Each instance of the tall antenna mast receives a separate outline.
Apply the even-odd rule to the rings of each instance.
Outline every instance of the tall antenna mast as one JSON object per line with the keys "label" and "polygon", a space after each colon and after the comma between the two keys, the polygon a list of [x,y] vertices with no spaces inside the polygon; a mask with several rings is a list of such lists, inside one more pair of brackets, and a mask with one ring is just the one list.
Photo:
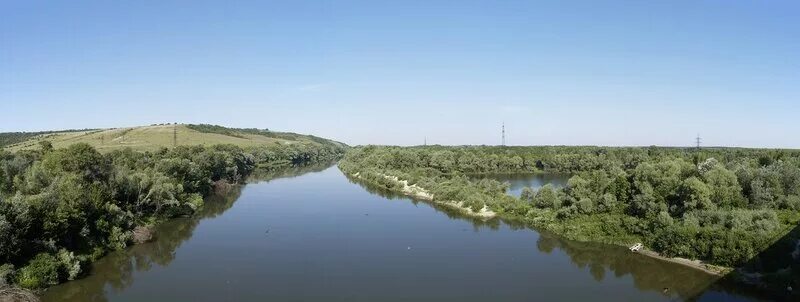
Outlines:
{"label": "tall antenna mast", "polygon": [[503,121],[502,128],[502,146],[505,146],[506,145],[505,130],[504,123]]}
{"label": "tall antenna mast", "polygon": [[701,141],[702,141],[700,136],[698,132],[696,139],[696,149],[699,150],[701,149]]}

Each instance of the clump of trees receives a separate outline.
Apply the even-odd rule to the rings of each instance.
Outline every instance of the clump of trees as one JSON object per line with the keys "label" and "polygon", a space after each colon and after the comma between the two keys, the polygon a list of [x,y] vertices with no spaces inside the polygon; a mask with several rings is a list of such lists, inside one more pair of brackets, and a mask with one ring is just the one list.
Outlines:
{"label": "clump of trees", "polygon": [[40,150],[12,153],[0,150],[0,265],[0,283],[11,282],[27,288],[41,288],[80,277],[85,271],[85,265],[110,251],[124,248],[132,243],[132,233],[135,227],[152,224],[160,220],[194,213],[203,206],[204,197],[210,195],[216,185],[239,183],[257,167],[306,163],[331,160],[342,155],[345,149],[337,144],[296,144],[284,146],[252,147],[245,149],[233,145],[201,146],[184,146],[152,152],[138,152],[128,149],[102,154],[87,144],[77,144],[61,149],[54,149],[50,143],[42,142]]}
{"label": "clump of trees", "polygon": [[[389,147],[367,146],[355,149],[344,157],[339,166],[348,174],[360,173],[362,179],[376,179],[385,175],[396,176],[434,192],[434,198],[462,200],[477,208],[485,205],[507,218],[512,218],[559,233],[571,239],[617,243],[640,241],[663,255],[703,260],[725,266],[739,266],[745,264],[800,221],[800,151],[728,148],[712,148],[700,150],[684,148],[517,147],[461,146]],[[565,187],[559,188],[547,185],[537,190],[526,188],[518,199],[507,195],[502,185],[487,185],[469,175],[498,172],[549,172],[568,173],[572,175]]]}

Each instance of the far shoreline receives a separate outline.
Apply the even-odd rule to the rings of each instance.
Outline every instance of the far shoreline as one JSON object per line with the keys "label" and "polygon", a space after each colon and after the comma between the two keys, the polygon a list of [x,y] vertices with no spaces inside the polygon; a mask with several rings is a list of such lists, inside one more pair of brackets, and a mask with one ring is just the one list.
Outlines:
{"label": "far shoreline", "polygon": [[[486,220],[497,217],[506,220],[512,220],[521,222],[534,229],[538,232],[541,227],[527,221],[521,220],[516,217],[511,217],[489,210],[486,206],[477,213],[470,208],[462,206],[455,202],[450,202],[436,201],[433,195],[423,188],[416,185],[408,185],[408,181],[400,179],[394,176],[382,175],[387,179],[403,187],[402,190],[387,189],[404,195],[413,199],[417,199],[453,208],[465,215],[471,217]],[[638,252],[631,252],[658,260],[672,263],[704,272],[709,275],[721,278],[734,270],[733,268],[709,264],[702,261],[676,257],[669,257],[663,256],[654,251],[645,248]],[[547,231],[564,239],[580,242],[597,243],[613,245],[629,248],[629,244],[618,242],[591,241],[571,239],[557,232],[543,228]],[[374,183],[360,176],[360,172],[356,172],[348,175],[363,182]]]}

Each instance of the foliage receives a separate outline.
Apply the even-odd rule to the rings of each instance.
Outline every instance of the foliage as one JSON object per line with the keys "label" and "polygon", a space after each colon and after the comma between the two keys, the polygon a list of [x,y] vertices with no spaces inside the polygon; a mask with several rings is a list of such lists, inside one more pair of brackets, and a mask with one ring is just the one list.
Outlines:
{"label": "foliage", "polygon": [[[441,146],[397,147],[365,146],[349,151],[338,166],[347,174],[359,173],[361,179],[378,179],[386,175],[395,176],[433,192],[434,198],[462,201],[474,208],[485,206],[507,218],[515,218],[573,239],[621,244],[643,242],[650,248],[664,255],[704,260],[725,266],[739,266],[751,259],[798,222],[800,217],[790,212],[800,210],[800,151],[727,148],[711,148],[700,150],[683,148],[527,147],[500,147],[478,146],[445,147]],[[478,178],[464,176],[470,174],[524,172],[542,172],[572,173],[566,186],[558,189],[548,184],[536,190],[525,188],[518,199],[504,194],[502,185],[488,185]]]}
{"label": "foliage", "polygon": [[259,166],[271,167],[296,163],[327,162],[344,154],[344,146],[331,142],[325,144],[299,144],[241,147],[233,145],[195,146],[179,146],[154,152],[138,152],[131,149],[115,150],[104,155],[88,144],[80,143],[63,148],[55,148],[49,143],[40,143],[41,149],[11,153],[0,150],[0,263],[20,267],[16,274],[16,281],[25,288],[39,288],[78,278],[84,271],[85,264],[111,250],[123,249],[132,243],[133,228],[169,218],[195,214],[204,204],[203,199],[211,193],[216,185],[226,186],[240,182]]}
{"label": "foliage", "polygon": [[[273,146],[279,148],[290,146],[297,149],[327,146],[341,148],[346,147],[344,144],[315,136],[283,132],[278,132],[260,129],[227,128],[222,126],[202,125],[168,124],[123,128],[118,128],[40,133],[22,136],[11,133],[0,133],[0,148],[16,152],[24,150],[41,150],[41,143],[50,142],[55,149],[62,149],[78,143],[86,143],[103,153],[130,148],[140,152],[146,151],[157,152],[162,148],[173,148],[177,146],[192,146],[199,145],[210,146],[224,144],[230,144],[245,148],[254,147]],[[2,145],[3,136],[16,137],[13,144]]]}
{"label": "foliage", "polygon": [[285,132],[279,132],[271,131],[268,129],[244,128],[229,128],[217,125],[201,124],[186,124],[187,128],[204,133],[213,133],[242,138],[246,135],[258,135],[272,138],[297,141],[304,140],[312,141],[321,144],[329,144],[333,143],[332,141],[312,135],[308,135]]}
{"label": "foliage", "polygon": [[8,283],[12,281],[13,276],[15,272],[14,267],[14,265],[10,264],[3,264],[5,265],[0,265],[0,287],[1,287],[8,284]]}
{"label": "foliage", "polygon": [[4,147],[24,142],[32,138],[39,136],[45,136],[49,134],[58,133],[63,133],[83,131],[88,131],[92,129],[84,129],[82,130],[74,130],[52,131],[30,132],[8,132],[0,133],[0,147]]}
{"label": "foliage", "polygon": [[24,267],[19,271],[17,283],[24,288],[33,289],[54,285],[59,283],[59,274],[60,264],[57,258],[47,253],[42,253],[37,255]]}

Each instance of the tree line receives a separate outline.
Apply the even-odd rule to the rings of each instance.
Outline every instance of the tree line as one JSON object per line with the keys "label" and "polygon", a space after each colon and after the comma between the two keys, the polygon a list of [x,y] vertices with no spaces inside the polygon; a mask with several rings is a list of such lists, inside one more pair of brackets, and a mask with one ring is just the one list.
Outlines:
{"label": "tree line", "polygon": [[[384,175],[396,176],[431,191],[435,199],[461,201],[475,209],[487,206],[505,218],[512,218],[562,235],[570,239],[620,244],[642,242],[649,248],[665,256],[698,259],[723,266],[734,267],[748,263],[800,221],[800,150],[722,148],[705,149],[652,147],[634,148],[580,147],[500,147],[478,146],[445,147],[441,146],[405,147],[363,146],[350,151],[338,165],[343,171],[387,188],[398,190],[397,184],[386,179]],[[499,172],[548,172],[569,173],[571,177],[564,188],[547,185],[539,189],[525,188],[519,198],[506,194],[506,185],[493,180],[476,178],[474,174]],[[783,239],[790,242],[798,239],[796,234],[790,234]],[[790,266],[789,261],[784,261],[782,270]],[[785,281],[796,277],[780,276]]]}
{"label": "tree line", "polygon": [[33,132],[4,132],[0,133],[0,148],[9,146],[24,142],[32,138],[39,136],[45,136],[49,134],[66,133],[71,132],[90,131],[95,129],[75,129],[73,130],[47,131]]}
{"label": "tree line", "polygon": [[183,146],[151,152],[139,152],[127,149],[102,154],[86,143],[77,144],[61,149],[54,149],[49,142],[43,141],[39,150],[12,152],[0,151],[0,265],[0,283],[13,283],[26,288],[41,288],[77,278],[87,272],[87,265],[112,250],[122,249],[133,243],[134,231],[137,227],[152,225],[163,219],[193,214],[203,207],[204,197],[209,196],[217,188],[241,182],[257,168],[328,161],[339,157],[346,151],[340,144],[297,144],[241,148],[233,145],[197,146]]}
{"label": "tree line", "polygon": [[230,128],[218,125],[204,124],[187,124],[186,127],[193,130],[203,133],[212,133],[241,138],[245,138],[245,135],[258,135],[273,138],[294,141],[300,141],[305,140],[325,145],[329,145],[331,144],[343,146],[344,144],[312,135],[302,134],[287,132],[282,132],[272,131],[268,129],[246,128]]}

